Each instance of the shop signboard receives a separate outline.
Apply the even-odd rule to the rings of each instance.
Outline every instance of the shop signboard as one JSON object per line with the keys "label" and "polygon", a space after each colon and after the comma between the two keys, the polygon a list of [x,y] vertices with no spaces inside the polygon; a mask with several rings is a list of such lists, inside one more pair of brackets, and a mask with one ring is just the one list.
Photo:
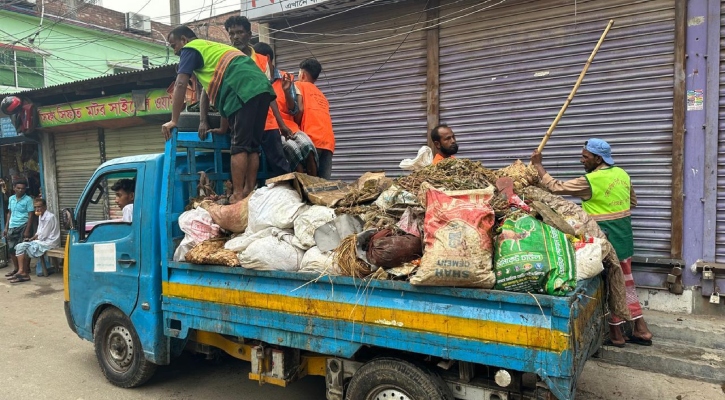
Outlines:
{"label": "shop signboard", "polygon": [[38,112],[39,120],[41,128],[49,128],[63,125],[116,119],[139,116],[146,116],[171,113],[172,107],[171,95],[164,89],[155,89],[149,91],[146,96],[144,109],[136,109],[131,93],[115,96],[111,96],[90,100],[39,107]]}
{"label": "shop signboard", "polygon": [[243,6],[242,10],[244,15],[251,20],[259,19],[265,17],[270,16],[274,14],[278,14],[306,9],[328,2],[330,0],[243,0]]}

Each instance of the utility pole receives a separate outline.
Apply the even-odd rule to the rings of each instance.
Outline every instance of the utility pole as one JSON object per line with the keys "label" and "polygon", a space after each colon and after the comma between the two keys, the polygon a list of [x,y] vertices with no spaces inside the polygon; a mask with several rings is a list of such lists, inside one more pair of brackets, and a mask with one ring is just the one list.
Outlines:
{"label": "utility pole", "polygon": [[180,19],[180,4],[179,0],[170,0],[170,21],[172,28],[181,24]]}

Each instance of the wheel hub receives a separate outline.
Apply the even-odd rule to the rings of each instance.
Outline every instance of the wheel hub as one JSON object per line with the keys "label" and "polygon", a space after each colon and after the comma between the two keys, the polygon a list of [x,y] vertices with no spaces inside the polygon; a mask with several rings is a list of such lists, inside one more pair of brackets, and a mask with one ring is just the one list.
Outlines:
{"label": "wheel hub", "polygon": [[387,387],[379,387],[374,390],[367,396],[367,400],[414,400],[406,392],[398,388],[386,386]]}
{"label": "wheel hub", "polygon": [[133,360],[133,341],[130,333],[124,326],[117,326],[109,331],[108,338],[108,352],[110,356],[109,360],[114,364],[114,369],[123,370],[127,369],[131,364]]}

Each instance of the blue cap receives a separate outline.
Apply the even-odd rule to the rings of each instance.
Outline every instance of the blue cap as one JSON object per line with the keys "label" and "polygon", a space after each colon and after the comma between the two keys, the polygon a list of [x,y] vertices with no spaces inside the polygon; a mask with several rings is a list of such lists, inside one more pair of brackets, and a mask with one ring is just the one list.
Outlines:
{"label": "blue cap", "polygon": [[615,165],[614,161],[611,155],[611,148],[609,144],[605,141],[601,139],[593,138],[588,140],[584,148],[591,153],[602,157],[603,161],[609,165]]}

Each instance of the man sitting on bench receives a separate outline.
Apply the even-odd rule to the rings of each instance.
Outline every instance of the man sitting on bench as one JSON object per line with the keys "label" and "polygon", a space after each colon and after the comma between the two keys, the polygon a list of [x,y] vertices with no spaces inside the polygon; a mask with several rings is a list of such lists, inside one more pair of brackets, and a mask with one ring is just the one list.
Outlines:
{"label": "man sitting on bench", "polygon": [[55,215],[48,211],[46,199],[34,199],[35,214],[39,219],[38,228],[36,234],[31,238],[27,239],[23,242],[16,245],[15,250],[18,261],[19,271],[10,282],[15,283],[25,282],[30,280],[29,274],[30,270],[30,259],[42,257],[49,250],[60,246],[60,229],[59,224]]}

